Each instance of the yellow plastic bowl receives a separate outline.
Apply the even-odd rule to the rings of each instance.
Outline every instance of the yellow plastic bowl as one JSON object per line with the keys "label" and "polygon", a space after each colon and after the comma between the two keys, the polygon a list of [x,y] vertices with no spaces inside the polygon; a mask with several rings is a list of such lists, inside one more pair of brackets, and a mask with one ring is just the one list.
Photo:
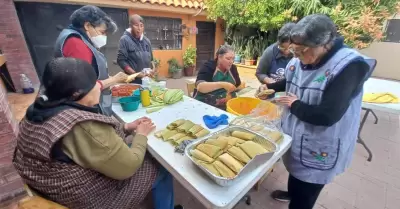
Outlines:
{"label": "yellow plastic bowl", "polygon": [[261,101],[260,99],[248,97],[238,97],[236,98],[230,99],[227,103],[227,112],[240,116],[241,115],[245,115],[250,114],[250,113],[253,109],[257,107],[257,106]]}

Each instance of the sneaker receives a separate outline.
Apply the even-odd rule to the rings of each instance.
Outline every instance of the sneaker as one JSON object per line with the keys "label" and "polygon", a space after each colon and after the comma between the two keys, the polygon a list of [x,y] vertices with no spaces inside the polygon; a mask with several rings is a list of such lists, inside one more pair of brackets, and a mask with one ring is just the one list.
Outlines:
{"label": "sneaker", "polygon": [[174,209],[183,209],[185,208],[181,205],[178,205],[174,206]]}
{"label": "sneaker", "polygon": [[271,196],[272,198],[278,201],[285,202],[289,202],[290,200],[289,193],[285,191],[277,190],[273,192],[272,191]]}

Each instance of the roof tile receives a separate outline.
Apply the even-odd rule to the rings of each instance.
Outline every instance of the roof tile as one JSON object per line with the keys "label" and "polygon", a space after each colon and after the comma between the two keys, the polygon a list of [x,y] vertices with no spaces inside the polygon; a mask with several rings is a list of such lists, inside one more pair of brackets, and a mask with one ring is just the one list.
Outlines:
{"label": "roof tile", "polygon": [[132,2],[139,2],[143,3],[156,4],[170,6],[178,7],[187,8],[199,9],[202,8],[204,4],[204,0],[129,0]]}

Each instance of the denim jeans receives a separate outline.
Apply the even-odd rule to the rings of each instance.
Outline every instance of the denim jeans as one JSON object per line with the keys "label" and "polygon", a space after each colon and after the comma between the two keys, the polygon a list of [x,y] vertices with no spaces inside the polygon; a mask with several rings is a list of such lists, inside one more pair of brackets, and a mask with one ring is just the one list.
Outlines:
{"label": "denim jeans", "polygon": [[158,175],[152,187],[152,194],[153,204],[155,209],[174,209],[174,197],[173,182],[173,178],[171,174],[164,168],[160,166],[159,174]]}

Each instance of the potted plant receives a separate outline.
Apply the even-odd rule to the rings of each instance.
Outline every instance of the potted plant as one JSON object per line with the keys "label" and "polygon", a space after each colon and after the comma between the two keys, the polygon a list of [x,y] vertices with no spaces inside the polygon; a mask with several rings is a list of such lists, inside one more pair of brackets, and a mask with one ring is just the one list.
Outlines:
{"label": "potted plant", "polygon": [[234,62],[237,63],[241,63],[241,57],[243,53],[243,46],[245,45],[245,41],[243,37],[235,36],[233,39],[232,43],[232,47],[233,47],[235,51],[235,55]]}
{"label": "potted plant", "polygon": [[183,59],[184,71],[185,76],[193,76],[194,74],[195,65],[196,51],[196,50],[198,50],[190,45],[189,46],[185,51],[183,55]]}
{"label": "potted plant", "polygon": [[169,66],[168,71],[172,76],[172,78],[177,79],[181,78],[183,76],[182,73],[182,68],[179,64],[176,58],[171,58],[168,62]]}
{"label": "potted plant", "polygon": [[160,62],[160,59],[154,58],[153,60],[154,70],[153,68],[154,72],[154,78],[157,82],[159,78],[158,77],[159,69],[161,60]]}
{"label": "potted plant", "polygon": [[251,41],[250,39],[247,43],[247,44],[244,51],[245,61],[245,65],[254,65],[255,61],[253,58],[254,58],[254,47],[252,39]]}
{"label": "potted plant", "polygon": [[254,42],[254,52],[257,57],[257,64],[258,64],[262,55],[264,51],[268,46],[268,40],[267,38],[260,35]]}

